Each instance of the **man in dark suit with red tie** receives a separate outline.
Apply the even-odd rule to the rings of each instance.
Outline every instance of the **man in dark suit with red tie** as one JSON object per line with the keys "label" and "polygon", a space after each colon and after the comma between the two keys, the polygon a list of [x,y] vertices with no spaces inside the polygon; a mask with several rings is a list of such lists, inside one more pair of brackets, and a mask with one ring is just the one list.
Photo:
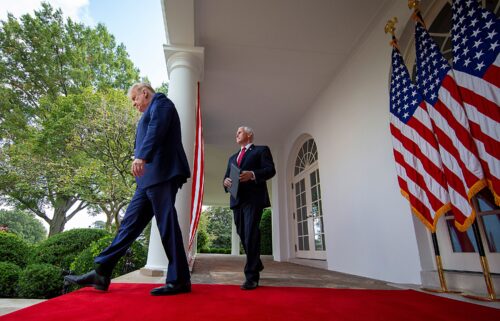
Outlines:
{"label": "man in dark suit with red tie", "polygon": [[233,185],[230,176],[231,163],[237,165],[241,170],[239,180],[238,192],[236,197],[230,196],[230,206],[233,211],[236,228],[246,254],[247,261],[244,270],[246,281],[242,284],[241,289],[246,290],[252,290],[257,287],[260,277],[260,272],[264,267],[260,258],[260,231],[259,226],[264,208],[269,207],[270,203],[266,182],[275,175],[275,169],[272,156],[269,147],[253,145],[254,134],[251,128],[244,126],[238,128],[236,135],[236,143],[240,145],[240,150],[229,158],[227,169],[224,178],[223,184],[226,191]]}
{"label": "man in dark suit with red tie", "polygon": [[134,159],[131,170],[136,179],[137,187],[134,195],[127,209],[117,234],[110,246],[101,252],[95,259],[96,269],[86,274],[79,276],[70,275],[65,277],[65,281],[82,286],[92,286],[97,289],[105,291],[109,288],[111,274],[116,264],[154,216],[157,222],[163,246],[169,260],[165,286],[151,290],[151,295],[169,295],[190,292],[191,286],[189,269],[176,210],[174,206],[177,192],[190,176],[190,171],[187,159],[182,145],[180,121],[177,111],[173,103],[163,93],[156,93],[148,83],[136,83],[129,89],[129,96],[134,106],[142,115],[137,126],[134,155]]}

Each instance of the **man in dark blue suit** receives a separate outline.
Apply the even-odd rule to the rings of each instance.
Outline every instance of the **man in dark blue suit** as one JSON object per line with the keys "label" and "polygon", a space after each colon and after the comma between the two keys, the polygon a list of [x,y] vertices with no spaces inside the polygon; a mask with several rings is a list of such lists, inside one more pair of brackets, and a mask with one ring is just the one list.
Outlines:
{"label": "man in dark blue suit", "polygon": [[169,261],[166,281],[166,285],[152,290],[151,295],[169,295],[190,292],[191,286],[189,269],[177,215],[174,205],[177,192],[190,176],[190,171],[187,159],[182,145],[180,120],[174,104],[162,93],[156,93],[148,83],[138,83],[133,85],[129,91],[129,96],[134,106],[142,115],[137,126],[132,172],[136,179],[137,187],[134,195],[127,209],[117,234],[110,246],[98,255],[95,259],[96,269],[86,274],[79,276],[66,276],[65,281],[83,286],[92,286],[96,289],[106,291],[109,286],[111,274],[116,264],[154,216],[157,222],[163,246]]}
{"label": "man in dark blue suit", "polygon": [[246,281],[242,284],[241,289],[246,290],[252,290],[257,287],[260,277],[260,272],[264,267],[260,258],[260,231],[259,226],[264,208],[269,207],[270,203],[266,182],[275,175],[275,169],[272,156],[269,147],[253,145],[254,134],[251,128],[245,126],[238,128],[236,135],[236,143],[240,145],[240,151],[236,153],[229,158],[227,169],[224,178],[223,184],[226,191],[232,186],[232,181],[230,177],[230,172],[231,164],[237,165],[241,170],[239,181],[238,193],[236,197],[230,196],[230,206],[233,211],[234,219],[236,227],[246,254],[247,261],[244,270]]}

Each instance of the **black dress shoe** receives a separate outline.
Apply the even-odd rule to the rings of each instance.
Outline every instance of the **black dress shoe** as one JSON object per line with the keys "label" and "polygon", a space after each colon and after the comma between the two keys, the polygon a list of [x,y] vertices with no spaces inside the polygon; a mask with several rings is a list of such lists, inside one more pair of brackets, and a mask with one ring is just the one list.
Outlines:
{"label": "black dress shoe", "polygon": [[173,295],[183,293],[187,293],[191,292],[191,282],[187,282],[187,283],[180,284],[176,284],[168,283],[161,287],[155,288],[149,293],[154,296]]}
{"label": "black dress shoe", "polygon": [[252,290],[257,288],[259,282],[246,280],[241,286],[240,288],[243,290]]}
{"label": "black dress shoe", "polygon": [[95,270],[82,275],[70,275],[64,276],[64,280],[72,284],[73,284],[85,287],[93,287],[98,290],[107,291],[109,287],[110,282],[110,278],[106,276],[99,275]]}

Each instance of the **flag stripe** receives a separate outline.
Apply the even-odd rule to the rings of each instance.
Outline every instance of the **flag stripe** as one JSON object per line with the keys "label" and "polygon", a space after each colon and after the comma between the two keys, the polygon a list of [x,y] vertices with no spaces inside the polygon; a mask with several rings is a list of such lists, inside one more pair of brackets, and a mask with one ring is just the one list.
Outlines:
{"label": "flag stripe", "polygon": [[483,77],[484,80],[494,85],[498,88],[500,85],[500,69],[499,67],[495,65],[491,65],[488,69]]}
{"label": "flag stripe", "polygon": [[451,208],[447,183],[444,176],[443,167],[439,152],[439,146],[435,136],[432,131],[432,123],[426,110],[426,106],[411,80],[408,71],[398,50],[395,46],[392,53],[392,65],[390,97],[390,128],[399,186],[402,194],[409,202],[413,212],[427,228],[434,232],[436,228],[438,218]]}
{"label": "flag stripe", "polygon": [[198,82],[197,95],[196,118],[196,126],[194,150],[193,179],[192,183],[191,208],[189,239],[188,251],[190,260],[192,259],[191,252],[194,242],[199,221],[201,215],[204,190],[204,144],[202,130],[202,124],[200,100],[200,88]]}
{"label": "flag stripe", "polygon": [[414,171],[405,160],[403,155],[396,150],[394,150],[394,153],[398,175],[406,184],[406,191],[408,195],[407,197],[410,202],[411,207],[418,213],[421,215],[421,218],[425,219],[425,224],[428,226],[434,226],[435,224],[430,211],[431,206],[427,197],[428,193],[421,188],[421,185],[418,184],[418,176],[415,170]]}
{"label": "flag stripe", "polygon": [[433,193],[440,196],[441,202],[447,202],[446,183],[439,167],[434,164],[422,151],[419,146],[410,139],[404,136],[401,131],[391,124],[391,132],[396,140],[393,144],[395,148],[407,158],[415,158],[411,163],[416,164],[417,169],[420,173],[424,173],[428,179],[426,180],[427,186],[433,187]]}
{"label": "flag stripe", "polygon": [[498,182],[500,175],[500,87],[500,26],[498,17],[492,12],[482,7],[478,1],[464,0],[454,0],[452,4],[452,47],[454,72],[457,84],[463,100],[465,109],[469,122],[472,136],[477,147],[481,165],[489,187],[494,196],[496,205],[500,205],[500,186]]}
{"label": "flag stripe", "polygon": [[[423,164],[418,160],[418,156],[416,156],[407,150],[397,139],[393,142],[395,150],[403,156],[404,163],[400,162],[400,165],[404,167],[407,171],[407,175],[417,184],[427,191],[425,196],[430,200],[431,208],[437,211],[443,204],[443,203],[448,201],[448,196],[445,189],[438,183],[431,173],[427,172],[423,169]],[[417,171],[419,175],[418,180],[416,175]]]}
{"label": "flag stripe", "polygon": [[417,86],[427,104],[426,106],[440,147],[440,153],[448,186],[448,190],[457,227],[462,230],[466,229],[472,222],[475,216],[471,205],[470,200],[486,183],[475,143],[470,133],[469,123],[457,85],[453,77],[453,72],[449,66],[447,61],[442,55],[438,47],[421,23],[417,22],[415,28]]}
{"label": "flag stripe", "polygon": [[495,101],[500,101],[500,93],[497,87],[495,87],[476,77],[471,77],[471,76],[459,71],[454,71],[461,95],[464,102],[474,106],[481,113],[487,116],[497,122],[500,122],[500,111],[498,105]]}

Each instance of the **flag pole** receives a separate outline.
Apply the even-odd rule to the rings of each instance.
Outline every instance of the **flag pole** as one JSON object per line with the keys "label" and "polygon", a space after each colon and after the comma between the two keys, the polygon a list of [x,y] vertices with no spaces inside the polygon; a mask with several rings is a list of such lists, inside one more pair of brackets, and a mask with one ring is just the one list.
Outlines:
{"label": "flag pole", "polygon": [[[462,294],[462,296],[473,299],[484,301],[490,301],[499,302],[500,299],[496,297],[495,291],[490,272],[487,257],[486,259],[485,251],[483,246],[482,239],[478,224],[477,225],[477,219],[473,222],[472,226],[478,250],[481,264],[488,294],[488,297],[479,296],[471,294]],[[479,210],[478,202],[475,197],[472,201],[475,211],[478,212]]]}
{"label": "flag pole", "polygon": [[433,244],[433,246],[435,254],[435,259],[441,288],[439,289],[425,288],[421,288],[422,290],[430,292],[439,293],[461,293],[461,291],[449,290],[447,287],[446,280],[444,275],[444,271],[440,254],[436,232],[434,231],[435,232],[431,232]]}

